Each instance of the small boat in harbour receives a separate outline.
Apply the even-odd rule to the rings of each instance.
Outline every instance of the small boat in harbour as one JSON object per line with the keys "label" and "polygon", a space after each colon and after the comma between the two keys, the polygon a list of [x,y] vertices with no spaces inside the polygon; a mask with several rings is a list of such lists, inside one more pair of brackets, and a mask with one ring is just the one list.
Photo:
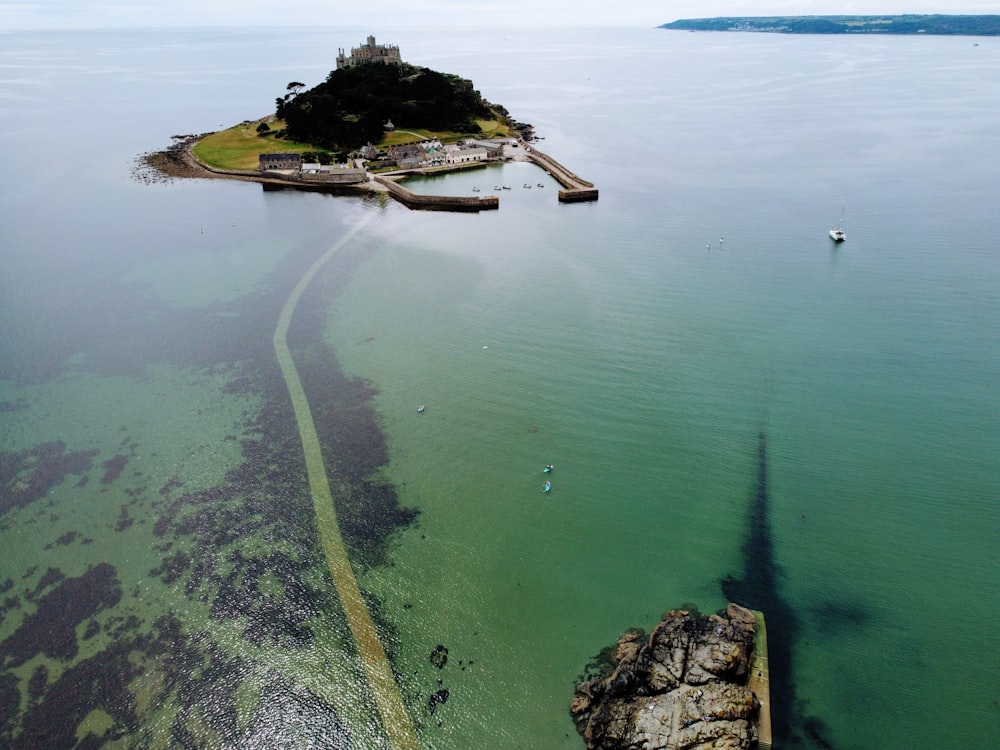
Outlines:
{"label": "small boat in harbour", "polygon": [[543,491],[546,493],[550,492],[551,488],[551,481],[546,480],[543,486]]}
{"label": "small boat in harbour", "polygon": [[417,407],[417,412],[422,414],[425,410],[425,404],[419,404]]}

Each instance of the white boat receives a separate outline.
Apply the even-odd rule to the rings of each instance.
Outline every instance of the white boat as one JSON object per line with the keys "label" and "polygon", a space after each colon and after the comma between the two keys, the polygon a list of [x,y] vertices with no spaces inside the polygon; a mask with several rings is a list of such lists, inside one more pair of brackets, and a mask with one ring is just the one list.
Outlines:
{"label": "white boat", "polygon": [[830,229],[829,234],[830,238],[836,243],[840,243],[846,241],[846,235],[842,229],[844,211],[842,210],[840,221],[836,229]]}

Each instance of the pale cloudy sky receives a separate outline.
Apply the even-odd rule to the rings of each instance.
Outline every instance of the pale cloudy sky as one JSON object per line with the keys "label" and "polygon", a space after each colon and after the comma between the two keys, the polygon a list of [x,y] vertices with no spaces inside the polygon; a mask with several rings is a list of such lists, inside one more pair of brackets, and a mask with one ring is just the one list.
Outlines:
{"label": "pale cloudy sky", "polygon": [[384,27],[417,26],[456,27],[469,26],[488,19],[490,23],[514,24],[611,26],[616,25],[651,27],[682,18],[745,15],[776,15],[942,13],[959,14],[1000,13],[999,0],[703,0],[491,0],[0,0],[0,30],[23,28],[165,26],[219,27],[279,25],[286,26],[357,26]]}

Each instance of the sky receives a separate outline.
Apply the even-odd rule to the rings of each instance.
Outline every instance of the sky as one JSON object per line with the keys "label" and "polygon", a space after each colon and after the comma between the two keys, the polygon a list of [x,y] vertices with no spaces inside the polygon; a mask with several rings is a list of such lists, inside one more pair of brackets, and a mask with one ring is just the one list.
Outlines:
{"label": "sky", "polygon": [[1000,14],[1000,0],[618,0],[379,0],[375,2],[344,0],[0,0],[0,31],[30,28],[136,27],[202,27],[281,26],[398,28],[407,26],[468,27],[483,23],[553,25],[654,27],[677,19],[725,16],[808,15],[840,14],[871,15],[911,13]]}

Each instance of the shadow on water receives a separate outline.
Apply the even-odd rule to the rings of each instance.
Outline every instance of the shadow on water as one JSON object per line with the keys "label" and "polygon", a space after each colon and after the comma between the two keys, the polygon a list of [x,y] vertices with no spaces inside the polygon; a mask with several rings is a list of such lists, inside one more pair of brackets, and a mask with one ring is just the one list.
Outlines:
{"label": "shadow on water", "polygon": [[741,579],[729,575],[721,582],[723,593],[729,600],[764,613],[767,621],[773,739],[775,747],[810,747],[826,749],[834,747],[826,737],[828,731],[820,718],[804,716],[796,697],[792,653],[800,628],[797,613],[782,596],[780,585],[781,571],[776,561],[769,515],[769,500],[767,480],[767,446],[765,432],[759,431],[758,438],[757,480],[748,514],[748,533],[743,548],[743,573]]}

